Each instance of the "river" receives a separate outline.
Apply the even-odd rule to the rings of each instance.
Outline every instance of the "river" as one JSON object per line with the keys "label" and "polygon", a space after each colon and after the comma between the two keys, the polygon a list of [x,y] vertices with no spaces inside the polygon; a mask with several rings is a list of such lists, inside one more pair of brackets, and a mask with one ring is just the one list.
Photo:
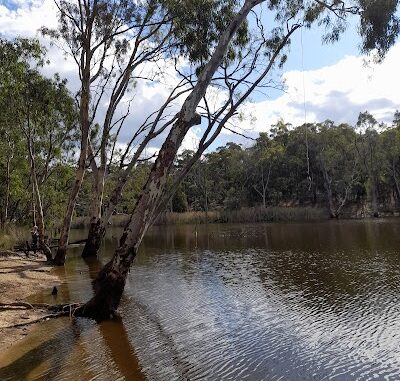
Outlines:
{"label": "river", "polygon": [[[400,380],[400,218],[357,221],[327,221],[315,223],[190,225],[169,227],[153,227],[146,236],[128,279],[120,309],[121,319],[98,324],[86,319],[61,318],[41,323],[33,333],[0,356],[0,380],[154,380],[158,381],[187,380]],[[49,291],[32,297],[31,301],[56,303],[86,301],[92,294],[91,281],[100,267],[112,253],[121,232],[118,228],[108,232],[99,260],[84,262],[79,255],[82,247],[71,248],[65,268],[56,270],[64,281],[57,296],[51,296]],[[72,240],[84,237],[84,231],[74,231]]]}

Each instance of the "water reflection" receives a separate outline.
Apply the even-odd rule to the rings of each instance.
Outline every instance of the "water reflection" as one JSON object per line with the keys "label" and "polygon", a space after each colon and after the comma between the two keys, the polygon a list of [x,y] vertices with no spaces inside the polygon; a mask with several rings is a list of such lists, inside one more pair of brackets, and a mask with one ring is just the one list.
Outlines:
{"label": "water reflection", "polygon": [[[83,319],[63,319],[43,324],[45,329],[40,328],[23,344],[25,353],[21,354],[21,347],[17,346],[11,349],[4,358],[7,365],[0,369],[0,380],[92,380],[103,374],[104,379],[118,379],[132,381],[146,380],[141,371],[122,319],[116,319],[99,324]],[[83,259],[80,268],[76,264],[57,270],[60,276],[67,280],[60,288],[57,296],[51,295],[47,292],[33,296],[30,301],[52,303],[63,303],[72,299],[71,295],[83,294],[84,298],[90,297],[91,293],[89,285],[103,264],[97,258]]]}
{"label": "water reflection", "polygon": [[[121,307],[122,319],[97,325],[84,319],[63,319],[45,323],[32,336],[0,358],[0,380],[27,379],[138,380],[146,378],[153,380],[334,380],[400,379],[400,325],[398,288],[400,277],[398,256],[400,221],[394,220],[348,221],[298,224],[226,225],[155,227],[147,235],[128,280]],[[81,248],[72,249],[62,276],[67,280],[55,301],[84,301],[92,295],[91,281],[112,251],[120,232],[111,229],[99,260],[82,261],[79,256]],[[51,295],[41,294],[35,300],[51,301]],[[77,240],[84,232],[75,232]]]}

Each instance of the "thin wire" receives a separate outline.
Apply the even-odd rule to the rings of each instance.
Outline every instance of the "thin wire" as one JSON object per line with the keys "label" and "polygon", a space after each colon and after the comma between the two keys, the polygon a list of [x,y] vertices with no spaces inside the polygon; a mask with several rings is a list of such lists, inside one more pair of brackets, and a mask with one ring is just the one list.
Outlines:
{"label": "thin wire", "polygon": [[312,185],[312,181],[310,173],[310,164],[309,153],[308,132],[307,119],[306,98],[305,76],[304,73],[304,59],[303,38],[303,27],[300,28],[301,51],[301,57],[302,75],[303,95],[303,99],[304,121],[305,130],[306,142],[306,147],[307,169],[307,175],[309,183],[309,189],[310,191]]}

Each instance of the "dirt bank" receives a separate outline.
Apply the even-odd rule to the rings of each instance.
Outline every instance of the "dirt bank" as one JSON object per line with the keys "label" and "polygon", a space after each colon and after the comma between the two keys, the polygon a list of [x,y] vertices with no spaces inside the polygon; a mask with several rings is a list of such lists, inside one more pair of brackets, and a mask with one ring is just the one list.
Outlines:
{"label": "dirt bank", "polygon": [[[23,301],[26,301],[28,296],[36,293],[42,289],[48,289],[50,294],[53,286],[61,284],[59,278],[50,272],[52,267],[45,264],[45,257],[40,255],[36,256],[32,255],[28,257],[24,254],[20,254],[6,251],[0,253],[0,303],[4,304]],[[0,308],[0,353],[11,346],[11,345],[25,336],[35,327],[35,324],[29,324],[21,327],[11,328],[4,328],[19,324],[24,324],[39,319],[49,312],[37,309],[33,310],[19,309],[17,308],[12,310]]]}

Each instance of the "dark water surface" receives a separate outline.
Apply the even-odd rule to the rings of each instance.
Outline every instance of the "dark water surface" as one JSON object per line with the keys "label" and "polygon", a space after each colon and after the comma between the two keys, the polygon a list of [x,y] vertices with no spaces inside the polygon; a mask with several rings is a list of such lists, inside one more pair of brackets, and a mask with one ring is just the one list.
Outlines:
{"label": "dark water surface", "polygon": [[[129,277],[120,310],[122,319],[97,325],[90,320],[62,318],[43,323],[29,336],[0,357],[0,380],[235,380],[400,380],[400,219],[362,221],[336,221],[300,224],[213,225],[152,228],[147,236]],[[92,295],[90,280],[110,255],[120,231],[112,230],[104,246],[99,261],[84,262],[79,256],[82,247],[72,249],[65,268],[57,270],[66,282],[55,300],[46,292],[31,299],[50,302],[85,301]],[[85,232],[73,232],[78,239]]]}

